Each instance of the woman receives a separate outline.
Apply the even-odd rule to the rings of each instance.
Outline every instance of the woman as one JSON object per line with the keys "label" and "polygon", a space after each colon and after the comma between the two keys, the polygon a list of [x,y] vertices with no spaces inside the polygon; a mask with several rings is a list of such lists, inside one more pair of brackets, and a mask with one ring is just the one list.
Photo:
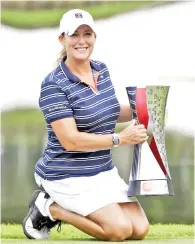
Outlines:
{"label": "woman", "polygon": [[35,178],[38,185],[43,187],[45,191],[38,190],[33,194],[30,204],[30,209],[23,223],[23,231],[28,238],[45,239],[49,237],[49,232],[51,228],[62,221],[70,224],[98,239],[112,241],[121,241],[127,239],[143,239],[148,232],[149,224],[144,212],[136,198],[127,197],[128,186],[120,177],[116,168],[112,163],[111,147],[122,145],[132,145],[145,142],[148,138],[144,125],[137,125],[133,119],[129,126],[118,134],[114,134],[116,122],[125,122],[131,120],[130,106],[119,105],[106,65],[89,59],[94,47],[96,39],[96,32],[92,15],[82,10],[76,9],[65,13],[60,23],[59,40],[63,47],[62,56],[59,64],[55,70],[48,75],[42,83],[39,104],[42,110],[47,124],[48,138],[48,143],[42,156],[35,166]]}

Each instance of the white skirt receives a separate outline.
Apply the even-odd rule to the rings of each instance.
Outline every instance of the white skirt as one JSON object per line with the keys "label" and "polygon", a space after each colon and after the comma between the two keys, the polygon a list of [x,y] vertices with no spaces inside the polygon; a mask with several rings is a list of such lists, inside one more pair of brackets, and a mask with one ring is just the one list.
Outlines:
{"label": "white skirt", "polygon": [[44,188],[47,193],[51,196],[52,200],[67,210],[77,213],[83,216],[86,216],[109,204],[113,203],[132,202],[138,201],[136,197],[127,197],[128,186],[123,179],[119,176],[118,171],[116,167],[112,168],[114,169],[108,171],[102,172],[94,176],[84,177],[76,177],[68,178],[61,180],[49,181],[43,179],[35,173],[35,177],[36,183]]}

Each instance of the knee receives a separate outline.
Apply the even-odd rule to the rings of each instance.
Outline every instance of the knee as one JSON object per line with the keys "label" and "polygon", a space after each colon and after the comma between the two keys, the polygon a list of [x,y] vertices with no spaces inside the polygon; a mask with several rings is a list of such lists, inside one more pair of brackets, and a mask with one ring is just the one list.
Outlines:
{"label": "knee", "polygon": [[128,237],[132,235],[132,227],[130,223],[126,224],[123,224],[115,226],[114,229],[112,226],[108,231],[104,232],[106,233],[106,240],[109,241],[122,241],[128,238]]}
{"label": "knee", "polygon": [[141,223],[137,225],[137,226],[133,228],[133,233],[132,235],[133,239],[140,240],[144,239],[147,234],[149,230],[149,222],[147,221],[143,222],[145,223]]}

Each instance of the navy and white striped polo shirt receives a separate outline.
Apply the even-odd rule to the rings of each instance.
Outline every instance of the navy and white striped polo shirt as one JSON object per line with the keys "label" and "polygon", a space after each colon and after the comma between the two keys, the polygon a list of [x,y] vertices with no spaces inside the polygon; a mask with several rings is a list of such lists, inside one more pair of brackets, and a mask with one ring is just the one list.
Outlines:
{"label": "navy and white striped polo shirt", "polygon": [[47,124],[48,140],[47,144],[42,156],[37,163],[35,167],[35,172],[44,179],[51,180],[57,180],[71,177],[88,176],[96,175],[101,172],[109,170],[113,168],[111,150],[109,149],[90,152],[74,151],[66,151],[66,149],[62,147],[53,130],[50,123],[59,119],[70,117],[75,119],[78,131],[97,134],[110,134],[114,132],[115,127],[120,111],[120,106],[115,94],[115,91],[110,78],[108,70],[105,64],[103,63],[91,60],[90,63],[93,72],[98,72],[99,74],[97,81],[97,85],[98,93],[96,93],[86,84],[80,81],[78,77],[73,74],[64,63],[65,57],[61,63],[53,72],[48,75],[42,83],[39,104]]}

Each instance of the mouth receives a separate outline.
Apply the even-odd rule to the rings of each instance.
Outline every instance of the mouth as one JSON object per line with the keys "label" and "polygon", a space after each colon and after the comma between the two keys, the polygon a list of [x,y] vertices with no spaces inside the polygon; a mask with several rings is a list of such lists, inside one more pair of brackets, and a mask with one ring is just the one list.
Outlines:
{"label": "mouth", "polygon": [[89,48],[87,47],[80,47],[78,48],[74,48],[79,52],[84,52]]}

